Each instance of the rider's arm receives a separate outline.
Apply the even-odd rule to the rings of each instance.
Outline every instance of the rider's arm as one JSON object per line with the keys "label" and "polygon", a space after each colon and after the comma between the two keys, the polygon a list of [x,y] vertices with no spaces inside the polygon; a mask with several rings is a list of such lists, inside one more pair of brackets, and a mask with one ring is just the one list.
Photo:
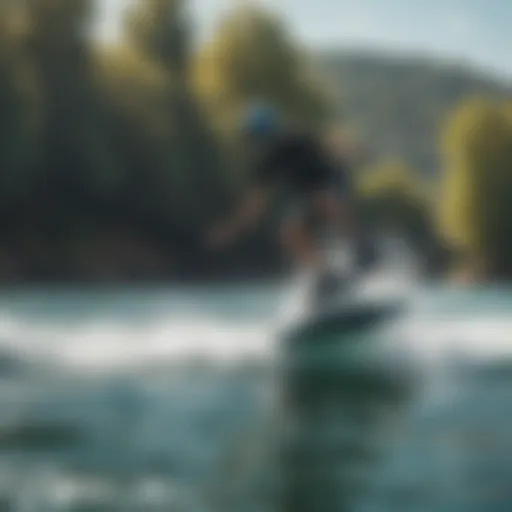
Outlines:
{"label": "rider's arm", "polygon": [[251,163],[250,178],[250,187],[248,192],[242,201],[239,207],[226,226],[229,233],[234,237],[243,232],[251,228],[256,224],[266,211],[270,200],[271,193],[274,188],[274,183],[276,172],[278,172],[281,161],[281,152],[278,146],[273,146],[271,150],[262,152],[262,154]]}
{"label": "rider's arm", "polygon": [[270,197],[270,188],[261,186],[253,186],[246,195],[238,208],[230,218],[216,227],[210,235],[210,242],[220,247],[229,243],[244,232],[252,228],[266,211]]}
{"label": "rider's arm", "polygon": [[275,172],[279,165],[279,151],[273,150],[265,152],[252,162],[250,172],[250,187],[248,191],[238,207],[230,217],[214,230],[212,242],[217,245],[224,245],[230,242],[244,232],[252,228],[263,215],[267,209],[275,183]]}
{"label": "rider's arm", "polygon": [[224,224],[227,231],[234,237],[251,228],[256,224],[265,212],[267,208],[270,194],[267,186],[253,186],[243,199],[240,205],[230,220]]}

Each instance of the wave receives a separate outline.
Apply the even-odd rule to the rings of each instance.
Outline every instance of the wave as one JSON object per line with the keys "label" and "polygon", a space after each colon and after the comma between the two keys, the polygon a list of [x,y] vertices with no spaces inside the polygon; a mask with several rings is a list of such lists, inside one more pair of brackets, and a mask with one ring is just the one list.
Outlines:
{"label": "wave", "polygon": [[197,310],[177,315],[161,313],[158,317],[134,322],[124,322],[119,319],[66,323],[61,321],[36,320],[11,314],[0,315],[0,347],[6,352],[16,355],[27,362],[34,361],[56,364],[69,369],[96,371],[123,369],[135,369],[154,364],[163,365],[196,358],[207,359],[213,362],[227,363],[250,358],[269,359],[273,356],[272,323],[261,320],[225,320]]}

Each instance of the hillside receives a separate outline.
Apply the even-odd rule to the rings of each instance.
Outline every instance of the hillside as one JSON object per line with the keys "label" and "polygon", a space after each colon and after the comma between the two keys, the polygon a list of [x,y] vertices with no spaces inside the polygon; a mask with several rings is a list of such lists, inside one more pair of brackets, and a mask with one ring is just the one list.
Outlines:
{"label": "hillside", "polygon": [[363,137],[369,149],[371,160],[398,156],[406,159],[424,173],[434,173],[438,167],[437,156],[439,129],[449,112],[459,101],[468,96],[480,94],[502,97],[512,97],[512,87],[468,66],[410,56],[391,57],[387,54],[360,52],[329,51],[315,57],[315,61],[322,72],[335,87],[340,101],[342,115]]}

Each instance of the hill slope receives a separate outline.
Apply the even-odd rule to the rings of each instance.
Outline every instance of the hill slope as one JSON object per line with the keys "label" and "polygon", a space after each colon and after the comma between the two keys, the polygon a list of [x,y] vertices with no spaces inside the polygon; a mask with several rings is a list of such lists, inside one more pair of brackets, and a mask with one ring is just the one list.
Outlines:
{"label": "hill slope", "polygon": [[471,68],[461,65],[416,57],[390,56],[386,54],[359,52],[328,51],[315,56],[315,62],[324,76],[335,86],[339,99],[341,112],[347,122],[361,134],[370,151],[371,160],[398,156],[407,160],[422,172],[433,173],[438,167],[437,152],[440,128],[450,110],[465,97],[482,94],[494,97],[512,97],[512,86]]}

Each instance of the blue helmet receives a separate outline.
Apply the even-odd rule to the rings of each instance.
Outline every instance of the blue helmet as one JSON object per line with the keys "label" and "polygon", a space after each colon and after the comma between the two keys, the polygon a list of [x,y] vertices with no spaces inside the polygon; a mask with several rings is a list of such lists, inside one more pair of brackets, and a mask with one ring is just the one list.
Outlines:
{"label": "blue helmet", "polygon": [[279,123],[279,117],[276,111],[271,106],[260,104],[248,106],[243,114],[242,123],[242,131],[250,137],[263,137],[274,133],[278,129]]}

